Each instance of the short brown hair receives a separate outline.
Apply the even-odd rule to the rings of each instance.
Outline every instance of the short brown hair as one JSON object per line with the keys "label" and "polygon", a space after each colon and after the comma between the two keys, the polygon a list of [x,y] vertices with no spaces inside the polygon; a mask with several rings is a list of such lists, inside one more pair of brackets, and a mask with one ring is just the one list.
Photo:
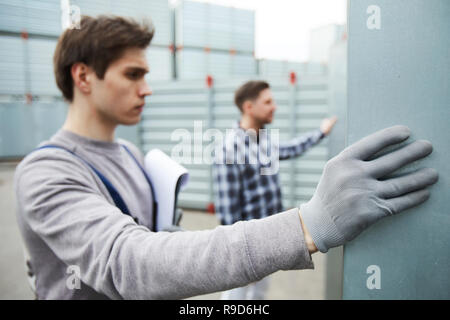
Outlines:
{"label": "short brown hair", "polygon": [[121,17],[107,16],[102,15],[95,18],[87,16],[82,16],[79,29],[67,29],[60,37],[57,44],[53,58],[55,78],[56,82],[64,97],[69,101],[73,101],[73,80],[71,74],[71,69],[72,65],[78,62],[83,62],[94,70],[99,79],[103,79],[105,72],[110,64],[120,58],[126,49],[135,47],[144,49],[149,46],[154,34],[154,28],[152,24],[148,22],[140,24],[133,20]]}
{"label": "short brown hair", "polygon": [[261,91],[270,88],[269,84],[267,82],[263,81],[248,81],[236,90],[235,95],[235,100],[234,98],[235,103],[239,109],[243,112],[242,108],[245,101],[249,100],[253,100],[257,99]]}

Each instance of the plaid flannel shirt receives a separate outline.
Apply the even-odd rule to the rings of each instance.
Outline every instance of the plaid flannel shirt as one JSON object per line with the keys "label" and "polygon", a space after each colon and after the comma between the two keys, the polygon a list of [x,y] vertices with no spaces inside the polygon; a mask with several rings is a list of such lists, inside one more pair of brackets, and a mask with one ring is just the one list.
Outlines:
{"label": "plaid flannel shirt", "polygon": [[[213,169],[215,204],[216,213],[222,225],[232,224],[238,221],[263,218],[283,211],[281,191],[278,172],[271,174],[261,174],[261,169],[275,165],[273,159],[267,162],[267,156],[263,162],[261,155],[277,155],[276,149],[278,149],[278,156],[276,161],[288,159],[299,156],[322,139],[324,135],[319,129],[309,132],[299,137],[278,145],[275,141],[271,141],[271,135],[266,132],[260,133],[257,140],[256,135],[248,134],[243,129],[239,127],[239,123],[235,123],[233,130],[227,134],[221,153],[216,152],[216,157]],[[227,156],[232,163],[227,164]],[[256,159],[253,163],[250,159]],[[235,161],[240,158],[241,162]]]}

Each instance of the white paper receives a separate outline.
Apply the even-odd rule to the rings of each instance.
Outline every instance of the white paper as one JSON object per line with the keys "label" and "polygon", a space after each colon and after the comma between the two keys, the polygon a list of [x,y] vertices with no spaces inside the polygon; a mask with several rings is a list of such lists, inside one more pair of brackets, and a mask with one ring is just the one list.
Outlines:
{"label": "white paper", "polygon": [[185,168],[172,159],[159,149],[153,149],[146,154],[145,159],[145,168],[153,186],[156,199],[158,204],[156,226],[156,231],[159,231],[174,224],[174,222],[176,191],[177,184],[179,184],[179,192],[186,186],[189,178],[189,174],[186,168]]}

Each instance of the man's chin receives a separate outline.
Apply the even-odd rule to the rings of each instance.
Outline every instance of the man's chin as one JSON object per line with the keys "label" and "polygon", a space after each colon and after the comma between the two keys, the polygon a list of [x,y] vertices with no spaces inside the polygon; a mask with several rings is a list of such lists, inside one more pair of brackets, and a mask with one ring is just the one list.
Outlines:
{"label": "man's chin", "polygon": [[121,120],[119,124],[121,125],[130,126],[138,124],[141,120],[141,116],[139,115],[140,116],[126,118]]}

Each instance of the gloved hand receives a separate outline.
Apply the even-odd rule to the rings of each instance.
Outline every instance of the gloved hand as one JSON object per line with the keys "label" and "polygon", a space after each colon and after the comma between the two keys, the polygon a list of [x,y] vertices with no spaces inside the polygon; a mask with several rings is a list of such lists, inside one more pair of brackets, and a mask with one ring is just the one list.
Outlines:
{"label": "gloved hand", "polygon": [[439,179],[436,170],[430,168],[426,168],[398,177],[382,180],[378,180],[414,161],[429,155],[432,151],[432,144],[425,140],[419,140],[371,160],[372,156],[386,147],[399,143],[407,139],[411,133],[406,126],[394,126],[374,133],[349,146],[336,156],[327,162],[315,193],[310,201],[300,206],[300,215],[317,248],[322,252],[327,252],[329,248],[339,246],[355,238],[365,229],[383,217],[395,214],[417,205],[429,199],[429,191],[424,188],[434,183]]}

